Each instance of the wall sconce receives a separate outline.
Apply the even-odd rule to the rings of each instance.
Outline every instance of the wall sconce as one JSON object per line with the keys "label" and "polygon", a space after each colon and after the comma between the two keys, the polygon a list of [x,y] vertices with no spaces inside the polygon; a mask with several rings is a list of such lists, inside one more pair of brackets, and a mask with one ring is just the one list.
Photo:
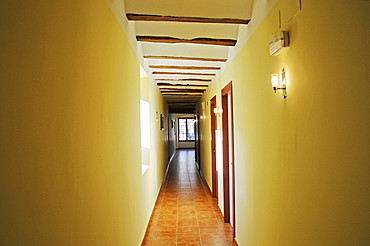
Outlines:
{"label": "wall sconce", "polygon": [[214,113],[218,116],[220,116],[222,113],[223,112],[222,108],[218,107],[216,108],[214,108]]}
{"label": "wall sconce", "polygon": [[279,75],[276,73],[271,74],[271,81],[272,87],[275,93],[276,93],[277,90],[281,90],[282,92],[282,98],[286,99],[285,98],[287,97],[286,88],[286,79],[285,70],[283,67],[282,72],[282,76],[281,81],[279,79]]}

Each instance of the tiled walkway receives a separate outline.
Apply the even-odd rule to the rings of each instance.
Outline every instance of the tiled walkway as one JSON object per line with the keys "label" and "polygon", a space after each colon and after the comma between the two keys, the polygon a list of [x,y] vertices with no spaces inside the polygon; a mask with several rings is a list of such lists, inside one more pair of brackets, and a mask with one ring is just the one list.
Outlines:
{"label": "tiled walkway", "polygon": [[233,245],[233,231],[230,225],[223,222],[223,217],[216,203],[216,199],[211,197],[209,190],[203,182],[200,177],[195,166],[193,150],[179,150],[176,154],[171,164],[170,168],[159,195],[144,239],[142,245],[159,246],[193,246],[197,245],[208,246],[216,246]]}

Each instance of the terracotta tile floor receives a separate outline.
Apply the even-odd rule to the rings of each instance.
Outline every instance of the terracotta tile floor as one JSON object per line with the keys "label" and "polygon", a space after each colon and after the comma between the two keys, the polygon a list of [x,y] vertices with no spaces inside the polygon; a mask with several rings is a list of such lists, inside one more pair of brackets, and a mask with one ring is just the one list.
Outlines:
{"label": "terracotta tile floor", "polygon": [[194,155],[194,150],[178,150],[171,163],[168,174],[164,182],[160,192],[148,226],[146,234],[142,244],[144,246],[150,245],[151,246],[162,245],[167,246],[193,246],[197,245],[208,246],[216,246],[233,245],[233,228],[228,224],[223,222],[223,217],[217,205],[216,199],[211,197],[210,191],[206,186],[205,182],[201,179],[195,166]]}

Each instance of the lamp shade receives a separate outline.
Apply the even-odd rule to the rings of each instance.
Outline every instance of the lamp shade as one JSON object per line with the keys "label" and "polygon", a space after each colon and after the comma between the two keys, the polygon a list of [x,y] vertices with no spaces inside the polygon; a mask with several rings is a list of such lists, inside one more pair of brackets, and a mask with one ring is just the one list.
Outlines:
{"label": "lamp shade", "polygon": [[277,87],[279,82],[279,78],[277,73],[273,73],[272,75],[271,73],[271,81],[272,87]]}

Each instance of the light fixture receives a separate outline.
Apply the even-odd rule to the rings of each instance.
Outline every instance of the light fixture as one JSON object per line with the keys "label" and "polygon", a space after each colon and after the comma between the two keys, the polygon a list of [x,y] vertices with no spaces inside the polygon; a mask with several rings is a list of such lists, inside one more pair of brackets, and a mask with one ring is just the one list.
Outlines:
{"label": "light fixture", "polygon": [[221,115],[223,111],[222,108],[218,107],[216,108],[215,106],[214,111],[214,113],[218,116],[220,116]]}
{"label": "light fixture", "polygon": [[282,52],[285,48],[289,47],[289,32],[287,31],[281,31],[278,33],[270,40],[269,47],[270,56],[276,56]]}
{"label": "light fixture", "polygon": [[279,75],[276,73],[271,74],[271,81],[272,87],[275,93],[276,93],[277,90],[281,90],[282,92],[282,98],[284,98],[284,100],[287,96],[286,89],[286,77],[285,70],[283,67],[281,74],[282,72],[281,82],[279,79]]}

